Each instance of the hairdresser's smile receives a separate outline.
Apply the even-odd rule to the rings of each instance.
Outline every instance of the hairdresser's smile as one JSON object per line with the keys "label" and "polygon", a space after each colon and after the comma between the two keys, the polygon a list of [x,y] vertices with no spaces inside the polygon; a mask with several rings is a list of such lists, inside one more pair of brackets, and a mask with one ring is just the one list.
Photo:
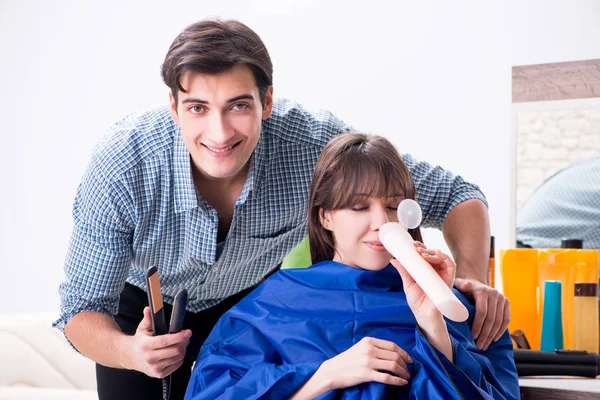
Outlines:
{"label": "hairdresser's smile", "polygon": [[209,155],[216,158],[224,158],[230,156],[242,141],[243,140],[239,140],[238,142],[231,145],[210,145],[202,143],[201,144],[206,150]]}

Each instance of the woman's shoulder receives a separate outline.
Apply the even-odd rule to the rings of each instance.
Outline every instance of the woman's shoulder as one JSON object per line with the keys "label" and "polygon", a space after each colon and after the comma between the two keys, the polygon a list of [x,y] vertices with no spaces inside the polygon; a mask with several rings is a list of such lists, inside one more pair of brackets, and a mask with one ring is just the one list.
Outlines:
{"label": "woman's shoulder", "polygon": [[465,341],[472,341],[472,337],[471,328],[475,314],[475,303],[470,299],[463,293],[456,288],[451,289],[458,299],[467,309],[469,314],[468,319],[464,322],[455,322],[448,320],[448,326],[451,331],[450,332],[456,339],[460,339],[461,335]]}
{"label": "woman's shoulder", "polygon": [[475,303],[470,299],[462,292],[455,287],[454,288],[453,286],[452,291],[456,296],[461,303],[463,303],[469,312],[469,316],[475,312]]}
{"label": "woman's shoulder", "polygon": [[239,309],[244,310],[248,308],[254,308],[258,305],[275,297],[280,294],[293,292],[297,293],[307,289],[306,285],[303,282],[308,275],[313,275],[315,271],[311,271],[307,268],[301,269],[293,269],[279,270],[266,279],[245,297],[235,306],[231,310]]}

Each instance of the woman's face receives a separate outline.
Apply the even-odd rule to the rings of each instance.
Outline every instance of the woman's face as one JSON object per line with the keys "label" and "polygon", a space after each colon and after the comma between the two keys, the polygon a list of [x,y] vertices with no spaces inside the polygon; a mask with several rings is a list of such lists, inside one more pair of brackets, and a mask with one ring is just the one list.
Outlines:
{"label": "woman's face", "polygon": [[380,227],[388,222],[397,222],[397,208],[402,198],[398,196],[387,198],[377,198],[369,197],[359,198],[351,208],[331,211],[321,211],[321,222],[324,228],[332,232],[334,241],[334,261],[340,262],[355,268],[370,270],[380,270],[387,266],[392,256],[382,245],[378,236]]}

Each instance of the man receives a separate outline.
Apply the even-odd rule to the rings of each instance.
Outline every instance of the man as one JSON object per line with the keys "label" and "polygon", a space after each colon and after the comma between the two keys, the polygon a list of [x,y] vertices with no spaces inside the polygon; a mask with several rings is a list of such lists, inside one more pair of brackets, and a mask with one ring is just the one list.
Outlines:
{"label": "man", "polygon": [[549,248],[560,248],[562,239],[580,239],[583,243],[583,248],[594,249],[600,249],[600,157],[593,157],[560,170],[549,178],[539,187],[518,212],[516,226],[518,247]]}
{"label": "man", "polygon": [[[170,109],[160,108],[129,116],[115,125],[105,139],[98,145],[74,201],[74,229],[65,265],[66,279],[61,286],[61,317],[55,324],[81,353],[97,362],[98,396],[109,399],[161,398],[160,378],[173,373],[172,399],[182,397],[200,346],[218,319],[228,309],[271,273],[286,255],[306,234],[308,187],[318,155],[330,138],[351,128],[327,112],[310,113],[291,101],[273,100],[272,65],[267,50],[258,36],[246,26],[236,21],[201,21],[185,29],[172,43],[162,67],[162,76],[170,91]],[[440,168],[417,162],[408,155],[403,158],[413,174],[426,225],[441,227],[458,265],[458,288],[474,296],[478,309],[473,329],[481,349],[500,336],[508,324],[508,303],[498,292],[484,285],[489,245],[489,222],[483,196],[476,187]],[[190,292],[185,331],[153,338],[144,281],[146,268],[158,266],[168,317],[175,292],[184,287]]]}

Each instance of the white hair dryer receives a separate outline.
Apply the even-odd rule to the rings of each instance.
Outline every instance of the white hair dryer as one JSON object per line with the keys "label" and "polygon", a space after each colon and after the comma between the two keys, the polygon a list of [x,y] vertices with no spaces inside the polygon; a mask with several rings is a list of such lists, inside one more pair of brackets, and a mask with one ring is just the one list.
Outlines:
{"label": "white hair dryer", "polygon": [[383,225],[379,231],[379,239],[384,246],[403,266],[441,313],[450,320],[463,323],[468,317],[468,310],[458,299],[429,263],[418,253],[414,245],[414,241],[406,229],[415,229],[420,225],[422,217],[421,208],[415,200],[405,199],[400,204],[397,211],[399,223],[389,222]]}

